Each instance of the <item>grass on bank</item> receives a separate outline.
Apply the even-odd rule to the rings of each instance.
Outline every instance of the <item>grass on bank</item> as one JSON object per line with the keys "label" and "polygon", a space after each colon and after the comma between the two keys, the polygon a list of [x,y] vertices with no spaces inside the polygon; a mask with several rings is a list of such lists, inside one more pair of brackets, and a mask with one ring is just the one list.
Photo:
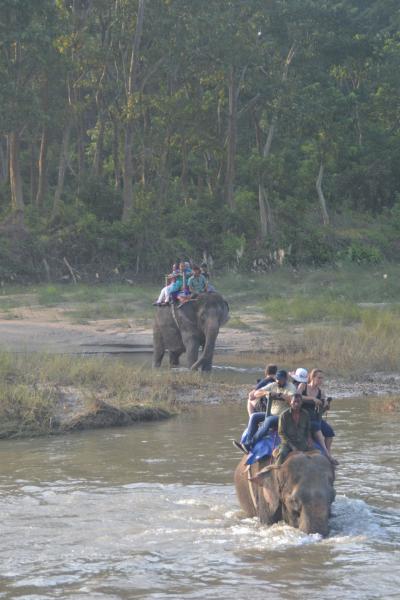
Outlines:
{"label": "grass on bank", "polygon": [[98,284],[90,285],[78,283],[77,285],[69,284],[48,284],[25,287],[3,286],[0,292],[0,312],[6,313],[15,308],[24,307],[64,307],[66,315],[74,321],[105,319],[127,318],[139,310],[141,316],[152,316],[152,303],[159,294],[158,287],[153,285],[105,284]]}
{"label": "grass on bank", "polygon": [[351,321],[346,313],[346,321],[336,321],[332,319],[327,325],[315,324],[309,324],[304,327],[299,341],[292,344],[287,340],[286,346],[281,353],[281,360],[289,360],[291,364],[300,364],[318,366],[331,373],[340,373],[345,376],[359,376],[363,373],[370,373],[376,371],[390,372],[397,371],[400,363],[400,314],[398,309],[371,309],[362,309],[355,319]]}
{"label": "grass on bank", "polygon": [[[362,303],[386,303],[397,302],[400,297],[400,265],[391,264],[373,265],[357,265],[344,263],[339,266],[311,269],[294,269],[290,267],[277,268],[267,273],[259,274],[250,272],[243,274],[231,272],[212,279],[218,290],[227,298],[235,317],[240,318],[242,312],[250,308],[264,305],[271,310],[271,314],[276,313],[281,301],[291,301],[293,311],[297,313],[296,318],[310,320],[313,314],[324,314],[324,308],[333,313],[340,313],[346,322],[348,313],[355,310],[352,305]],[[4,284],[0,291],[0,311],[5,311],[22,306],[38,306],[47,307],[61,305],[65,307],[70,318],[74,320],[92,320],[102,318],[127,318],[134,312],[148,318],[152,316],[152,303],[156,298],[165,281],[150,283],[91,284],[45,284],[26,287]]]}
{"label": "grass on bank", "polygon": [[295,269],[288,267],[279,268],[263,274],[249,273],[244,274],[230,273],[218,278],[216,282],[218,288],[228,299],[233,309],[239,309],[255,303],[263,303],[268,300],[301,297],[309,300],[315,297],[323,297],[329,300],[342,301],[354,303],[367,303],[398,302],[400,297],[400,265],[387,263],[380,265],[363,265],[345,264],[332,267],[300,269]]}
{"label": "grass on bank", "polygon": [[[74,357],[62,355],[50,356],[36,353],[15,355],[4,351],[0,356],[0,438],[8,437],[46,434],[70,429],[71,422],[82,421],[97,426],[89,417],[105,405],[113,409],[127,413],[135,420],[152,419],[160,415],[171,415],[200,399],[210,396],[218,397],[225,392],[231,394],[231,387],[205,379],[199,372],[163,370],[155,371],[136,368],[122,360],[103,357]],[[78,398],[77,408],[71,398]],[[67,409],[67,421],[64,413]]]}
{"label": "grass on bank", "polygon": [[[339,372],[344,375],[357,374],[378,370],[387,372],[397,370],[400,360],[400,265],[386,265],[379,270],[375,267],[365,267],[347,266],[340,269],[320,269],[290,273],[284,270],[264,276],[264,288],[260,279],[255,279],[251,290],[243,299],[242,311],[251,310],[251,299],[255,296],[260,299],[264,289],[264,297],[260,302],[260,306],[269,323],[265,326],[275,328],[280,342],[279,352],[272,358],[280,364],[319,366],[332,373]],[[233,301],[235,315],[239,311],[237,300]],[[243,289],[241,282],[237,281],[237,289]]]}

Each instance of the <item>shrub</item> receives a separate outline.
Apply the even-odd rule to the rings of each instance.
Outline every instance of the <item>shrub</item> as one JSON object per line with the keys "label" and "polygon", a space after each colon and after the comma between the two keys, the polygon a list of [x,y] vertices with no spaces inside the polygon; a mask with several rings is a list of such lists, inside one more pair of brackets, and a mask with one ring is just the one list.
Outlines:
{"label": "shrub", "polygon": [[352,242],[347,249],[344,255],[344,257],[348,259],[352,262],[368,264],[377,264],[383,261],[383,257],[381,251],[375,246],[369,246],[360,242]]}

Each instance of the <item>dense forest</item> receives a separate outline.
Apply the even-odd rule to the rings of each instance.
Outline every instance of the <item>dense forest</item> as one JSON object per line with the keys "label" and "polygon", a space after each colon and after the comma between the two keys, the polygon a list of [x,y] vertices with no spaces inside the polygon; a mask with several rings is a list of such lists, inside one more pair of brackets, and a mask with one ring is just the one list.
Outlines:
{"label": "dense forest", "polygon": [[342,260],[373,262],[400,257],[400,6],[398,0],[35,0],[1,0],[0,23],[0,276],[2,280],[52,280],[74,273],[88,279],[161,275],[176,257],[213,259],[215,268],[262,270],[284,261],[295,265],[332,263]]}

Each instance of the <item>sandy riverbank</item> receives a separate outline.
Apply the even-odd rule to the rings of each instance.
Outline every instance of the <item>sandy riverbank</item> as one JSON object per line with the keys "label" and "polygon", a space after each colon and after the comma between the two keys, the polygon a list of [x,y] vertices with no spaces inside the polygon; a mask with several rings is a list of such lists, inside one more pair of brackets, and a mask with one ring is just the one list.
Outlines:
{"label": "sandy riverbank", "polygon": [[[101,319],[84,323],[71,323],[68,317],[68,308],[23,307],[14,309],[11,318],[0,314],[0,346],[10,351],[17,352],[33,351],[54,353],[83,354],[105,353],[110,354],[152,352],[152,319]],[[262,315],[251,312],[244,319],[245,329],[237,328],[231,326],[222,328],[217,340],[216,353],[271,352],[277,350],[277,343],[272,332],[268,328]]]}

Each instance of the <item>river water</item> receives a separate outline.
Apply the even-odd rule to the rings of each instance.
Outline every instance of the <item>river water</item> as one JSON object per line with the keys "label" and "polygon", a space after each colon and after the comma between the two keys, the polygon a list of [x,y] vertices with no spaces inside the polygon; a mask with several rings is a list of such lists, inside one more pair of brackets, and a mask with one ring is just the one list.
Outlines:
{"label": "river water", "polygon": [[0,549],[0,598],[43,599],[209,599],[296,599],[308,596],[325,600],[341,598],[351,600],[400,598],[399,414],[375,414],[366,399],[337,399],[329,418],[336,430],[335,455],[340,461],[336,484],[337,493],[329,538],[307,535],[280,524],[268,528],[240,515],[232,482],[233,470],[241,456],[231,444],[246,422],[244,406],[207,406],[164,422],[50,438],[1,442],[1,485],[2,541]]}

